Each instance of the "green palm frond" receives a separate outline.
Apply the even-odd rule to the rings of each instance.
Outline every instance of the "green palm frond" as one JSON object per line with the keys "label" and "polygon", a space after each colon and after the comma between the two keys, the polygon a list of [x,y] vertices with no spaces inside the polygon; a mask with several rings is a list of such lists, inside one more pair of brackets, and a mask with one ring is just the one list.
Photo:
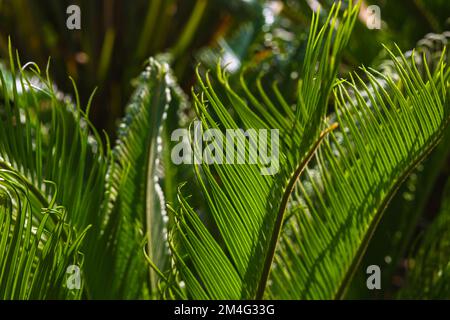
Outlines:
{"label": "green palm frond", "polygon": [[55,198],[49,203],[45,201],[43,195],[31,185],[17,172],[7,169],[2,164],[0,171],[0,299],[76,299],[81,297],[82,288],[71,288],[67,286],[67,268],[73,264],[82,269],[83,263],[83,256],[79,253],[86,230],[79,234],[67,223],[66,209],[55,204]]}
{"label": "green palm frond", "polygon": [[[389,90],[384,90],[370,71],[364,71],[372,86],[377,88],[375,96],[366,91],[373,109],[364,100],[356,85],[367,88],[360,78],[351,83],[357,99],[353,102],[344,85],[340,83],[335,90],[335,95],[340,126],[344,129],[341,135],[330,134],[330,139],[319,149],[317,161],[320,165],[319,177],[307,174],[307,180],[299,187],[302,200],[290,224],[290,235],[281,247],[276,270],[286,270],[287,264],[297,272],[279,273],[274,284],[278,286],[277,292],[282,292],[280,286],[290,283],[290,295],[307,298],[325,298],[342,297],[348,284],[387,205],[400,184],[416,165],[425,157],[441,138],[449,122],[449,112],[446,79],[439,77],[444,67],[441,60],[440,71],[428,76],[427,81],[422,80],[416,67],[398,59],[391,54],[399,73],[403,90],[391,79],[378,73],[387,83]],[[306,189],[310,189],[315,198],[314,203]],[[352,116],[350,110],[356,110],[356,116]]]}
{"label": "green palm frond", "polygon": [[[31,75],[25,75],[19,62],[20,74],[15,73],[15,63],[11,61],[12,80],[9,85],[2,85],[3,109],[5,113],[1,120],[0,157],[1,161],[8,164],[30,180],[33,185],[45,194],[47,199],[51,198],[53,194],[52,186],[43,184],[44,180],[52,181],[57,185],[60,191],[57,195],[57,203],[63,203],[66,208],[72,211],[69,219],[76,225],[85,226],[93,222],[101,202],[103,197],[104,174],[106,170],[105,152],[100,137],[90,124],[85,114],[80,110],[80,103],[77,96],[76,106],[72,104],[70,98],[62,96],[60,92],[56,91],[50,79],[43,79],[35,65],[31,65]],[[2,83],[6,83],[5,77],[2,73]],[[93,210],[96,214],[89,215]]]}
{"label": "green palm frond", "polygon": [[[447,96],[448,71],[441,60],[436,72],[422,80],[415,65],[407,62],[400,53],[400,60],[390,53],[400,76],[400,83],[375,71],[362,69],[369,84],[376,89],[373,93],[360,77],[355,75],[350,82],[338,81],[333,91],[340,132],[332,133],[324,127],[327,101],[335,79],[339,54],[347,39],[340,38],[344,34],[348,36],[356,10],[351,7],[335,30],[332,23],[328,23],[320,30],[313,25],[307,48],[304,68],[299,83],[299,97],[295,110],[291,110],[280,95],[276,103],[269,99],[261,87],[259,92],[261,100],[254,96],[242,81],[245,97],[238,96],[228,83],[226,74],[220,71],[217,76],[227,95],[221,96],[213,89],[218,85],[200,77],[201,95],[194,95],[197,112],[204,128],[227,129],[248,128],[265,129],[278,128],[283,139],[280,143],[280,171],[275,177],[261,175],[259,166],[242,164],[238,166],[202,165],[196,168],[198,180],[209,207],[208,215],[217,227],[216,231],[210,231],[183,195],[179,194],[180,208],[176,213],[176,226],[171,234],[171,239],[185,286],[187,298],[259,298],[263,297],[282,298],[330,298],[342,296],[389,201],[403,180],[437,143],[449,122]],[[298,177],[313,155],[318,147],[314,162],[319,169],[316,178],[308,168],[298,187],[297,206],[290,198]],[[234,121],[226,106],[230,106],[239,119]],[[294,213],[284,222],[286,207]],[[271,259],[276,245],[279,249],[273,265]],[[333,22],[336,17],[333,12],[329,19]],[[350,96],[349,90],[355,91],[355,97]],[[362,96],[360,88],[365,91],[366,99]],[[281,110],[274,106],[280,102]],[[389,90],[382,88],[386,83]]]}
{"label": "green palm frond", "polygon": [[[219,69],[218,75],[219,85],[226,93],[224,97],[218,96],[208,76],[204,81],[200,76],[201,94],[194,95],[196,111],[204,127],[220,130],[244,128],[252,139],[256,139],[250,129],[263,130],[278,129],[284,141],[272,136],[268,147],[275,158],[274,150],[280,147],[279,164],[274,165],[271,176],[262,165],[245,164],[232,166],[224,165],[201,165],[201,169],[196,167],[199,182],[208,204],[211,216],[218,229],[220,236],[215,238],[207,229],[183,195],[179,195],[181,209],[176,213],[176,226],[172,235],[174,248],[185,283],[188,297],[197,298],[261,298],[264,294],[274,252],[281,229],[287,203],[294,184],[326,133],[336,126],[324,130],[324,124],[328,98],[335,78],[340,55],[347,42],[359,7],[352,7],[337,24],[339,6],[335,6],[323,27],[319,28],[318,15],[314,16],[303,69],[303,76],[298,85],[298,98],[296,110],[292,110],[281,96],[277,102],[271,102],[261,86],[258,98],[252,94],[242,78],[241,86],[246,95],[242,98],[230,87],[226,74]],[[227,109],[228,104],[239,119],[234,121]],[[250,153],[248,144],[245,153]],[[184,254],[190,257],[186,262]]]}
{"label": "green palm frond", "polygon": [[[79,93],[72,77],[73,98],[60,93],[50,77],[50,60],[42,72],[34,61],[23,64],[9,42],[9,66],[0,63],[0,299],[343,299],[364,258],[396,191],[408,187],[418,169],[443,139],[426,165],[437,167],[423,172],[424,193],[416,212],[409,213],[399,195],[389,213],[388,230],[396,230],[392,223],[402,220],[402,239],[389,247],[399,253],[396,262],[403,258],[415,238],[418,244],[410,253],[406,286],[399,291],[398,298],[449,298],[449,183],[439,215],[421,237],[413,238],[421,214],[438,179],[448,180],[446,169],[450,132],[450,71],[446,46],[450,34],[428,34],[417,49],[403,53],[399,48],[383,50],[390,58],[377,69],[363,67],[351,73],[356,61],[366,61],[350,42],[353,29],[363,27],[358,18],[361,2],[324,0],[317,2],[232,1],[222,13],[242,13],[240,17],[221,17],[205,35],[218,31],[212,38],[222,39],[222,51],[209,48],[202,54],[185,55],[187,49],[202,44],[196,33],[221,1],[196,0],[190,3],[160,0],[122,8],[132,14],[123,21],[130,21],[140,9],[146,14],[132,52],[122,52],[112,60],[114,48],[119,49],[113,25],[108,21],[104,42],[97,49],[84,42],[77,59],[82,61],[100,49],[94,73],[105,88],[114,88],[105,105],[115,119],[138,62],[147,54],[169,46],[173,49],[148,60],[144,70],[132,83],[135,87],[111,147],[108,133],[102,136],[88,118],[96,91],[86,98],[86,87],[82,85]],[[191,105],[172,74],[185,74],[193,57],[199,57],[207,67],[218,66],[213,75],[199,67],[187,86],[192,87]],[[109,77],[110,67],[120,56],[133,60],[120,75]],[[158,28],[180,34],[173,41],[154,31]],[[70,275],[75,266],[80,286],[73,289]],[[169,27],[169,16],[185,17],[173,27]],[[117,4],[104,7],[111,13],[123,7]],[[236,57],[236,65],[230,65],[226,55]],[[392,278],[396,263],[384,275]],[[94,34],[85,34],[81,40],[95,39]],[[371,31],[366,30],[357,36],[364,39]],[[138,23],[123,30],[139,30]],[[227,30],[237,30],[233,37],[227,37]],[[397,204],[403,211],[393,218]],[[373,39],[384,38],[382,29]],[[0,50],[6,48],[0,36]],[[425,219],[435,219],[431,211]],[[312,11],[312,19],[303,16]],[[29,20],[25,29],[32,31]],[[380,257],[384,250],[375,250]]]}
{"label": "green palm frond", "polygon": [[[384,295],[389,295],[401,282],[394,280],[398,278],[398,269],[402,267],[407,248],[414,239],[417,225],[424,220],[428,220],[429,210],[427,206],[435,193],[435,189],[446,169],[447,160],[450,153],[450,133],[448,129],[437,147],[408,177],[390,203],[367,249],[367,253],[361,263],[361,267],[353,280],[349,293],[350,297],[373,297],[380,293],[366,289],[365,279],[367,275],[364,267],[373,264],[383,265],[381,285]],[[447,44],[450,37],[449,31],[441,34],[428,34],[422,39],[418,41],[415,49],[407,51],[405,55],[410,63],[412,54],[414,51],[414,59],[422,78],[426,78],[427,72],[422,60],[425,58],[430,71],[434,72],[439,65],[442,57],[443,51]],[[380,72],[398,80],[398,73],[394,63],[390,60],[377,67]],[[444,60],[445,65],[450,62],[449,51],[445,51]],[[385,246],[388,241],[389,246]]]}
{"label": "green palm frond", "polygon": [[149,267],[142,250],[145,243],[147,255],[157,270],[166,271],[169,266],[169,249],[166,242],[169,218],[165,209],[164,183],[166,179],[163,155],[163,134],[169,108],[176,108],[183,102],[168,65],[151,57],[145,70],[139,78],[136,90],[126,110],[126,114],[119,126],[118,139],[113,152],[114,161],[108,172],[111,194],[109,206],[111,219],[118,219],[107,227],[115,229],[111,231],[116,238],[116,260],[111,262],[116,265],[114,275],[118,287],[113,289],[117,296],[126,296],[132,299],[143,296],[158,297],[158,278],[154,269]]}

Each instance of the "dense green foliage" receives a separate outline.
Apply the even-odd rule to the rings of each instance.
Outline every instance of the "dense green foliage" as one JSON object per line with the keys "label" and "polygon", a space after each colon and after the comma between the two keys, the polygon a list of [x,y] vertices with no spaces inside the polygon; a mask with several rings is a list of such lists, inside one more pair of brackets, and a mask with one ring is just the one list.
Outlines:
{"label": "dense green foliage", "polygon": [[[416,298],[450,298],[449,202],[450,102],[450,75],[444,17],[445,2],[407,7],[424,19],[405,32],[394,23],[379,30],[366,30],[361,12],[367,3],[323,1],[321,10],[314,10],[304,1],[187,1],[153,1],[147,7],[138,0],[133,8],[126,6],[124,37],[120,35],[109,17],[103,34],[92,24],[84,26],[93,32],[81,31],[80,50],[93,60],[80,69],[64,57],[56,26],[62,22],[44,18],[47,42],[36,47],[18,40],[25,53],[40,62],[25,64],[0,31],[0,48],[4,53],[0,68],[0,299],[329,299],[381,297]],[[261,174],[266,168],[262,163],[222,164],[213,163],[175,164],[170,155],[176,142],[170,138],[175,129],[184,128],[193,136],[186,143],[196,150],[194,122],[223,134],[230,129],[243,129],[251,140],[253,130],[279,130],[279,140],[271,140],[267,148],[279,150],[276,174]],[[366,266],[373,264],[382,266],[382,291],[369,291],[366,286]],[[0,16],[8,17],[0,25],[19,19],[29,1],[22,0],[10,6],[0,1]],[[71,264],[81,269],[81,288],[68,287]],[[238,11],[234,21],[208,22],[217,11],[228,17]],[[35,38],[29,19],[15,31]],[[144,6],[145,17],[140,28],[129,21]],[[45,55],[56,55],[56,66],[48,62],[45,71],[39,65]],[[437,31],[424,37],[411,52],[404,46],[415,46],[417,32]],[[60,6],[51,0],[49,8],[35,7],[42,16]],[[399,277],[398,266],[407,265],[401,285],[392,282]],[[206,153],[221,146],[217,140],[206,146]],[[104,10],[111,15],[117,8],[106,1]],[[182,18],[172,27],[166,21],[174,15]],[[203,46],[211,36],[219,45]],[[123,110],[122,105],[133,87],[134,92]],[[399,47],[389,43],[399,33]],[[251,145],[245,144],[245,152],[251,160]],[[95,6],[83,1],[87,13]],[[201,25],[216,25],[200,33]],[[140,76],[134,78],[149,54]],[[57,88],[72,92],[73,99]],[[369,35],[374,43],[365,45]],[[101,33],[106,39],[96,41]],[[194,59],[202,62],[195,68]]]}

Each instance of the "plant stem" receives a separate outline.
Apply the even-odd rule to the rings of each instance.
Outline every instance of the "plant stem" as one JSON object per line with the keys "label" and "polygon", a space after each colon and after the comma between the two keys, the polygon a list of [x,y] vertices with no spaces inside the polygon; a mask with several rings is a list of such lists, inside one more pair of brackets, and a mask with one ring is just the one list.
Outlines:
{"label": "plant stem", "polygon": [[276,248],[281,231],[288,201],[297,181],[305,168],[315,153],[315,152],[326,135],[338,127],[338,123],[335,123],[322,132],[317,140],[308,153],[299,164],[289,180],[286,188],[285,189],[276,219],[274,228],[264,263],[263,271],[257,288],[256,299],[259,300],[263,299],[264,294],[274,257]]}

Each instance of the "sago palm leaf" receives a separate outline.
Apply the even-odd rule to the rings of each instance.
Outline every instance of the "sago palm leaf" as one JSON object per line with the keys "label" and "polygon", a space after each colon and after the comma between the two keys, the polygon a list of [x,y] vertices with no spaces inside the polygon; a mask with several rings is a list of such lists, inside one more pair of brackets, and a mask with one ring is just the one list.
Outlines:
{"label": "sago palm leaf", "polygon": [[166,271],[169,266],[169,249],[167,244],[168,216],[165,209],[165,199],[163,189],[165,178],[163,162],[163,134],[169,108],[174,108],[185,103],[167,64],[151,58],[146,68],[137,81],[137,88],[126,110],[126,115],[119,126],[118,139],[113,152],[114,159],[108,172],[108,184],[110,188],[109,219],[116,219],[107,229],[110,237],[117,242],[112,264],[116,265],[114,273],[115,283],[120,287],[112,288],[111,296],[135,298],[149,296],[153,298],[158,297],[158,278],[153,268],[149,268],[142,249],[146,243],[146,253],[158,270]]}
{"label": "sago palm leaf", "polygon": [[[75,89],[76,104],[56,90],[48,76],[48,66],[46,80],[41,76],[39,68],[31,62],[22,67],[18,58],[15,64],[10,48],[10,74],[0,73],[2,101],[0,107],[0,166],[13,171],[22,179],[18,181],[26,181],[40,197],[43,208],[48,207],[44,204],[52,202],[65,208],[65,221],[80,232],[92,225],[92,229],[88,234],[82,250],[86,253],[83,276],[89,277],[96,274],[97,266],[96,256],[105,249],[99,247],[96,240],[101,231],[101,227],[104,220],[102,207],[104,200],[105,177],[108,163],[108,155],[97,132],[92,127],[85,114],[81,111],[80,102]],[[50,206],[48,210],[55,210]],[[87,111],[90,105],[89,101]]]}
{"label": "sago palm leaf", "polygon": [[[88,212],[97,211],[103,198],[104,178],[106,170],[105,152],[98,133],[94,130],[80,108],[78,97],[75,105],[54,88],[50,78],[43,79],[39,73],[39,69],[33,63],[26,66],[32,66],[30,75],[24,75],[23,67],[19,64],[20,72],[16,76],[15,69],[15,64],[11,59],[12,80],[9,85],[2,85],[3,113],[1,120],[0,158],[27,177],[33,185],[45,194],[47,199],[51,198],[54,193],[51,185],[43,184],[44,179],[53,181],[58,187],[60,191],[57,195],[57,203],[64,203],[65,207],[71,210],[70,218],[73,223],[80,226],[85,226],[94,221],[97,214],[89,215]],[[2,83],[6,83],[6,77],[2,75]]]}
{"label": "sago palm leaf", "polygon": [[[169,105],[178,107],[184,104],[184,98],[171,75],[167,64],[151,59],[147,68],[138,79],[138,86],[126,111],[126,115],[119,127],[118,139],[114,149],[110,150],[109,144],[104,146],[97,132],[90,124],[86,113],[82,112],[75,86],[76,105],[53,88],[50,78],[43,79],[36,64],[27,64],[31,71],[27,74],[22,67],[17,77],[14,71],[15,63],[11,62],[12,73],[3,72],[2,93],[4,104],[0,110],[1,117],[0,164],[6,168],[16,170],[36,191],[42,199],[48,202],[55,197],[55,201],[67,207],[66,221],[81,230],[91,225],[82,249],[85,255],[83,270],[84,295],[89,298],[156,298],[158,284],[154,269],[149,267],[143,251],[144,244],[148,242],[146,253],[160,270],[168,269],[168,246],[164,245],[168,219],[164,209],[164,197],[162,191],[164,176],[161,164],[162,132]],[[89,113],[91,99],[86,107]],[[54,184],[44,183],[47,179]]]}
{"label": "sago palm leaf", "polygon": [[[340,127],[344,128],[340,135],[330,134],[330,140],[323,144],[318,153],[319,173],[315,177],[306,170],[307,177],[301,185],[299,198],[303,200],[298,206],[281,244],[274,275],[274,295],[279,297],[294,296],[309,298],[340,298],[345,294],[345,290],[387,205],[400,184],[416,165],[425,157],[441,138],[449,122],[449,112],[447,92],[448,71],[444,81],[444,66],[441,59],[439,70],[434,75],[428,74],[426,81],[422,80],[415,65],[396,58],[391,54],[401,80],[397,84],[390,78],[373,71],[364,71],[375,90],[373,95],[359,77],[350,84],[356,94],[356,102],[348,95],[348,88],[341,83],[334,89]],[[357,85],[362,87],[371,102],[370,107],[362,96]],[[373,73],[380,77],[387,83],[388,89],[384,90]],[[289,289],[281,290],[288,283]]]}
{"label": "sago palm leaf", "polygon": [[[75,299],[80,297],[82,292],[82,283],[80,278],[78,288],[68,287],[67,268],[73,264],[82,269],[83,263],[83,257],[79,252],[86,230],[77,236],[75,231],[66,221],[67,215],[65,209],[55,204],[55,198],[50,202],[46,201],[42,194],[26,181],[19,173],[6,168],[5,164],[0,164],[0,299]],[[81,273],[75,275],[81,278]]]}
{"label": "sago palm leaf", "polygon": [[[229,85],[226,73],[218,71],[219,84],[212,84],[209,77],[204,80],[200,77],[201,94],[194,96],[197,113],[205,129],[211,128],[220,130],[244,128],[250,140],[258,139],[254,130],[268,130],[269,134],[265,138],[270,140],[267,147],[271,156],[280,163],[272,163],[271,172],[262,164],[219,165],[215,164],[209,166],[203,163],[201,169],[196,167],[199,182],[220,235],[216,237],[207,229],[183,195],[179,195],[181,209],[176,212],[176,226],[172,234],[172,242],[182,276],[186,285],[186,296],[193,298],[263,298],[275,249],[280,232],[289,196],[300,174],[327,132],[334,128],[323,129],[329,92],[335,79],[340,54],[347,42],[356,18],[358,7],[352,7],[338,24],[339,6],[335,6],[323,27],[319,28],[318,15],[314,15],[303,68],[303,76],[298,85],[298,100],[294,111],[279,94],[277,102],[271,102],[261,86],[258,98],[250,92],[244,80],[241,81],[242,90],[247,94],[242,98]],[[205,150],[205,154],[212,153],[214,148],[218,150],[218,141],[213,141]],[[245,154],[254,162],[257,155],[250,152],[250,147],[246,144]],[[218,97],[214,86],[219,86],[226,95]],[[196,140],[193,145],[195,157],[199,157]],[[276,133],[269,130],[277,129],[283,138],[280,142]],[[237,122],[233,119],[227,106],[237,115]],[[266,165],[267,159],[259,157]],[[278,147],[281,154],[275,154]],[[241,138],[246,139],[243,132]]]}
{"label": "sago palm leaf", "polygon": [[[387,204],[399,185],[416,164],[435,146],[449,122],[447,96],[448,71],[441,62],[435,74],[428,73],[426,81],[421,79],[416,67],[391,55],[402,81],[395,83],[392,79],[374,71],[363,70],[370,84],[377,89],[373,93],[357,75],[350,83],[338,82],[334,90],[337,119],[342,132],[326,136],[335,126],[324,128],[326,108],[330,90],[335,78],[340,50],[347,40],[357,9],[351,7],[337,27],[328,21],[321,31],[313,25],[308,43],[304,67],[300,79],[297,105],[293,112],[281,96],[276,94],[278,101],[270,101],[261,87],[259,100],[242,84],[246,97],[237,96],[229,85],[225,74],[219,70],[220,85],[200,78],[201,95],[195,95],[197,112],[204,128],[229,129],[279,129],[284,141],[280,142],[280,171],[276,176],[261,175],[261,166],[248,164],[236,165],[202,165],[196,169],[199,182],[209,207],[209,213],[217,229],[208,229],[183,195],[179,196],[181,207],[176,213],[176,225],[171,234],[171,241],[183,281],[181,287],[187,298],[326,298],[341,297]],[[314,161],[318,165],[320,178],[312,176],[309,169],[299,185],[297,206],[290,198],[297,180],[316,148],[320,148]],[[206,154],[219,145],[216,140],[205,149]],[[226,97],[219,96],[214,89],[221,85]],[[381,77],[391,90],[385,90],[376,77]],[[358,86],[366,90],[368,101],[361,96]],[[272,265],[272,256],[277,244],[280,249]],[[284,222],[287,204],[292,215]],[[347,93],[351,89],[356,92],[355,100]],[[334,9],[329,19],[335,20]],[[238,121],[234,120],[230,113],[237,115]],[[271,147],[279,142],[271,140]],[[197,141],[192,144],[195,153]]]}

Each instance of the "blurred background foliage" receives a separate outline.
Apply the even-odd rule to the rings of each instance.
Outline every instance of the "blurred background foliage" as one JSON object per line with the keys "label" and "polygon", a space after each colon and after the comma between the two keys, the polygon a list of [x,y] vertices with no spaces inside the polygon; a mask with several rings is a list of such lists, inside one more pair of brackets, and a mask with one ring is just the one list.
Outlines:
{"label": "blurred background foliage", "polygon": [[[280,79],[295,78],[304,50],[312,10],[317,10],[319,3],[325,8],[321,16],[325,17],[333,1],[301,0],[268,1],[260,0],[167,0],[135,1],[113,0],[90,1],[48,0],[0,0],[0,53],[7,57],[7,39],[9,35],[25,61],[33,60],[40,65],[45,65],[50,56],[52,60],[51,74],[63,92],[72,92],[72,86],[68,76],[75,78],[82,101],[86,103],[94,88],[99,87],[92,116],[94,123],[99,127],[113,133],[132,89],[132,79],[137,76],[147,56],[165,53],[183,87],[187,90],[194,80],[193,69],[198,61],[204,62],[206,66],[212,67],[219,55],[230,71],[237,71],[242,66],[253,67],[260,71],[274,70]],[[421,1],[417,0],[387,1],[366,1],[365,5],[377,4],[381,8],[383,23],[382,30],[367,30],[362,14],[344,58],[343,73],[362,65],[375,65],[387,57],[381,45],[396,42],[404,51],[414,47],[417,41],[429,32],[442,33],[448,25],[447,14],[450,10],[450,2],[443,0]],[[82,25],[81,30],[67,30],[66,25],[66,8],[71,4],[80,5]]]}
{"label": "blurred background foliage", "polygon": [[[321,7],[324,19],[334,0],[284,0],[280,1],[248,0],[101,0],[97,1],[79,0],[0,0],[0,57],[8,57],[8,36],[12,41],[24,61],[32,61],[44,66],[51,56],[50,73],[61,91],[69,93],[74,91],[69,76],[73,77],[78,87],[82,105],[86,105],[94,88],[98,87],[90,116],[96,127],[104,130],[114,139],[114,133],[133,89],[134,83],[147,57],[157,55],[170,63],[181,86],[188,93],[195,81],[195,66],[200,62],[203,70],[215,68],[218,60],[232,74],[232,81],[238,81],[240,72],[245,72],[249,83],[261,76],[264,83],[278,82],[283,95],[294,98],[295,90],[292,86],[297,77],[304,53],[311,13]],[[418,265],[426,265],[424,261],[427,248],[437,246],[425,236],[431,228],[438,229],[443,238],[448,238],[449,219],[448,201],[443,205],[445,183],[450,177],[450,135],[447,134],[440,146],[406,181],[392,201],[370,245],[349,292],[348,298],[393,298],[401,288],[400,298],[414,297],[414,287],[408,292],[407,279],[421,273]],[[450,0],[375,0],[363,1],[362,10],[340,68],[340,77],[362,65],[380,68],[388,54],[382,44],[391,48],[395,42],[404,53],[414,48],[440,53],[450,37]],[[382,272],[382,290],[368,291],[365,284],[366,267],[371,264],[380,265]],[[381,8],[382,30],[368,30],[364,8],[370,5],[377,5]],[[81,30],[67,30],[66,25],[66,7],[75,3],[81,7]],[[180,114],[172,114],[168,117],[175,128],[179,125]],[[189,109],[185,109],[184,116],[190,117]]]}

